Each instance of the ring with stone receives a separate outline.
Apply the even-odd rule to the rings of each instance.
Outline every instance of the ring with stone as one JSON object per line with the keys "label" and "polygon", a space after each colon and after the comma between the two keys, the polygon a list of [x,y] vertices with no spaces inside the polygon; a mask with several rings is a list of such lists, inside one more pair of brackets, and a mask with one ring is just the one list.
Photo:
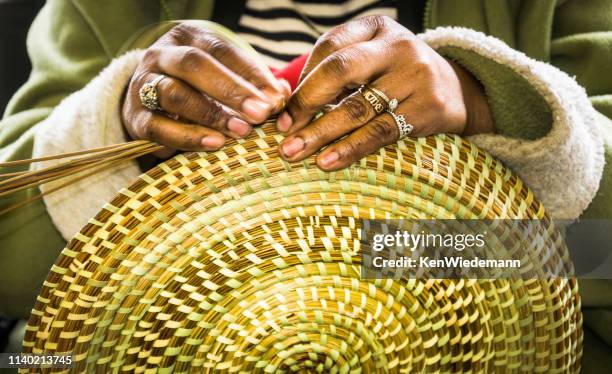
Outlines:
{"label": "ring with stone", "polygon": [[400,133],[399,139],[402,139],[408,136],[413,130],[413,125],[409,124],[406,120],[404,116],[400,114],[397,114],[389,110],[386,111],[394,118],[394,119],[399,130],[399,135]]}
{"label": "ring with stone", "polygon": [[153,81],[146,83],[140,88],[139,93],[140,100],[142,105],[146,108],[150,110],[158,110],[162,109],[160,105],[159,97],[159,93],[157,87],[160,82],[167,76],[163,75],[158,75]]}
{"label": "ring with stone", "polygon": [[388,107],[387,109],[392,111],[396,111],[394,110],[397,109],[398,104],[398,100],[396,98],[390,99],[389,98],[385,93],[378,89],[373,87],[367,87],[386,102]]}
{"label": "ring with stone", "polygon": [[[386,110],[395,111],[398,106],[398,100],[395,98],[391,99],[383,92],[379,89],[365,85],[360,88],[360,92],[362,92],[368,101],[374,106],[376,102],[380,103],[380,100],[384,101],[386,108],[382,110]],[[368,98],[366,95],[367,91],[371,91],[379,100],[375,100],[370,94]],[[382,112],[377,111],[378,115]]]}

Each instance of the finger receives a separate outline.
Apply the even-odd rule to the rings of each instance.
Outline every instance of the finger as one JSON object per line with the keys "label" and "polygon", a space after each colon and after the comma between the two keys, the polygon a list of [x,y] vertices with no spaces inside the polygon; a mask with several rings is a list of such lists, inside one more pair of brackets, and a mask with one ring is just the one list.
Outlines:
{"label": "finger", "polygon": [[330,55],[315,68],[298,87],[289,100],[285,110],[279,117],[276,125],[281,132],[293,132],[305,126],[323,106],[332,102],[347,89],[353,89],[372,80],[383,73],[391,62],[381,55],[381,41],[372,41],[358,44],[341,50]]}
{"label": "finger", "polygon": [[[281,144],[281,157],[291,161],[299,161],[311,155],[326,145],[344,136],[373,119],[377,114],[372,106],[359,91],[355,91],[343,99],[338,105],[306,126],[288,135]],[[412,94],[413,87],[405,83],[404,75],[400,72],[394,72],[381,77],[367,86],[382,92],[390,99],[395,99],[402,102]],[[382,98],[381,103],[385,104]]]}
{"label": "finger", "polygon": [[301,74],[300,81],[304,79],[308,74],[326,58],[333,53],[351,45],[370,40],[374,38],[385,21],[384,17],[378,16],[366,16],[346,23],[336,27],[321,36],[316,43]]}
{"label": "finger", "polygon": [[299,161],[315,153],[324,146],[362,126],[377,115],[373,108],[365,99],[361,93],[357,91],[347,97],[331,110],[308,125],[286,137],[279,146],[280,153],[283,158],[289,161]]}
{"label": "finger", "polygon": [[250,54],[211,34],[205,35],[200,34],[194,41],[195,46],[207,52],[239,76],[244,78],[268,97],[273,107],[272,113],[278,112],[289,96],[284,85],[273,75],[269,68],[256,59]]}
{"label": "finger", "polygon": [[226,67],[209,54],[195,47],[169,47],[150,51],[158,54],[158,66],[161,73],[180,79],[196,89],[241,114],[249,123],[261,123],[271,114],[272,106],[266,96],[258,89],[250,83]]}
{"label": "finger", "polygon": [[402,115],[408,124],[412,125],[413,128],[409,135],[411,137],[421,137],[428,136],[447,131],[440,131],[440,129],[449,129],[448,123],[442,122],[448,118],[439,114],[445,110],[446,102],[441,99],[432,99],[431,94],[426,94],[427,90],[425,87],[421,89],[415,88],[411,94],[402,101],[402,99],[394,112],[397,115]]}
{"label": "finger", "polygon": [[225,142],[225,138],[223,134],[217,131],[202,126],[178,122],[163,115],[147,111],[143,111],[138,118],[138,122],[135,127],[137,132],[136,137],[140,139],[148,139],[173,149],[177,149],[187,151],[207,151],[216,150],[223,146]]}
{"label": "finger", "polygon": [[[166,77],[159,82],[157,87],[159,94],[160,106],[169,113],[178,115],[181,119],[193,122],[221,132],[232,137],[237,138],[247,136],[253,127],[241,119],[231,115],[219,104],[207,96],[202,94],[183,82],[171,77]],[[149,81],[154,80],[157,74],[147,74],[146,78]]]}
{"label": "finger", "polygon": [[346,167],[366,156],[375,152],[387,145],[395,143],[399,137],[399,130],[392,116],[388,113],[383,113],[365,125],[356,130],[347,137],[329,146],[318,155],[316,161],[318,166],[323,170],[327,171],[338,170]]}
{"label": "finger", "polygon": [[[152,153],[152,155],[159,159],[165,160],[171,158],[175,153],[176,155],[176,150],[168,147],[164,147],[158,151]],[[152,165],[151,167],[155,166],[156,165]],[[148,169],[143,169],[146,170]]]}
{"label": "finger", "polygon": [[182,23],[175,28],[175,32],[182,45],[191,45],[205,51],[231,70],[251,83],[271,99],[272,106],[279,110],[280,106],[287,96],[283,85],[274,76],[268,67],[249,53],[210,31],[187,23]]}

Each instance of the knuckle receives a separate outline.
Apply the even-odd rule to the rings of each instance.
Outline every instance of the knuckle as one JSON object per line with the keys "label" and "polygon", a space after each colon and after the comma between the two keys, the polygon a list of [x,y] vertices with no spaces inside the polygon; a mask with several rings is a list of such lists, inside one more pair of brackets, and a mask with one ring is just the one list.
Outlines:
{"label": "knuckle", "polygon": [[185,94],[180,90],[178,86],[174,84],[170,84],[165,94],[161,97],[165,96],[169,106],[175,108],[184,104],[188,101]]}
{"label": "knuckle", "polygon": [[169,30],[168,34],[171,38],[180,44],[188,44],[190,40],[192,40],[193,35],[197,32],[196,28],[186,23],[182,23]]}
{"label": "knuckle", "polygon": [[246,99],[247,94],[230,79],[220,79],[215,82],[216,87],[223,97],[223,101],[229,104],[239,103]]}
{"label": "knuckle", "polygon": [[383,28],[395,21],[391,18],[387,16],[381,15],[369,15],[358,19],[370,28],[376,30]]}
{"label": "knuckle", "polygon": [[129,90],[133,92],[138,92],[138,91],[147,81],[147,77],[149,73],[149,72],[143,69],[138,69],[134,74],[131,79]]}
{"label": "knuckle", "polygon": [[239,72],[241,76],[250,78],[249,80],[256,88],[261,90],[269,86],[270,84],[258,65],[256,64],[249,64],[249,65],[237,67],[236,70]]}
{"label": "knuckle", "polygon": [[185,48],[178,60],[178,65],[177,63],[178,68],[184,71],[198,71],[200,67],[201,57],[201,51],[196,48],[192,47],[185,47]]}
{"label": "knuckle", "polygon": [[430,109],[431,110],[435,112],[445,112],[447,108],[446,101],[445,97],[439,92],[433,91],[429,96],[428,101]]}
{"label": "knuckle", "polygon": [[328,138],[330,138],[330,133],[329,129],[322,126],[314,126],[310,125],[312,126],[308,126],[300,132],[296,133],[295,135],[304,139],[308,146],[316,146],[327,142]]}
{"label": "knuckle", "polygon": [[229,54],[231,50],[231,46],[223,40],[215,36],[211,35],[206,37],[205,42],[206,50],[212,55],[221,57]]}
{"label": "knuckle", "polygon": [[340,48],[341,45],[339,40],[335,36],[333,32],[328,32],[319,38],[315,45],[315,50],[323,52],[328,54]]}
{"label": "knuckle", "polygon": [[428,59],[422,58],[424,59],[419,59],[415,61],[415,68],[416,72],[420,75],[422,75],[428,78],[432,78],[434,75],[434,71],[433,67]]}
{"label": "knuckle", "polygon": [[201,117],[202,124],[214,127],[219,124],[224,116],[224,112],[222,107],[218,102],[211,101],[206,109],[202,113],[202,119]]}
{"label": "knuckle", "polygon": [[381,140],[385,142],[395,138],[398,134],[397,135],[395,127],[388,122],[382,119],[377,119],[373,120],[368,128],[370,133],[370,137],[374,140]]}
{"label": "knuckle", "polygon": [[382,25],[396,24],[397,23],[392,17],[385,15],[378,15],[378,22]]}
{"label": "knuckle", "polygon": [[424,78],[429,80],[433,78],[435,75],[434,63],[430,57],[427,53],[416,53],[413,59],[412,63],[414,74],[418,75],[420,78]]}
{"label": "knuckle", "polygon": [[357,139],[353,141],[347,141],[342,148],[341,154],[342,154],[344,159],[347,159],[351,163],[360,158],[361,151],[362,147],[361,143],[361,139]]}
{"label": "knuckle", "polygon": [[415,39],[402,37],[403,38],[397,38],[392,41],[392,47],[397,50],[399,50],[405,53],[413,51],[415,48],[416,41],[414,40]]}
{"label": "knuckle", "polygon": [[303,110],[307,108],[310,108],[311,104],[310,100],[305,95],[300,92],[298,92],[291,97],[288,106],[292,112],[293,115],[295,111],[298,111]]}
{"label": "knuckle", "polygon": [[328,60],[326,66],[327,73],[331,76],[343,76],[350,72],[351,56],[347,53],[341,52],[336,53],[328,57]]}
{"label": "knuckle", "polygon": [[365,17],[364,16],[364,21],[376,26],[384,25],[391,18],[381,15],[370,15]]}
{"label": "knuckle", "polygon": [[345,99],[344,102],[344,106],[346,110],[348,116],[350,120],[355,121],[359,121],[363,118],[367,116],[368,112],[368,105],[360,98],[352,96]]}
{"label": "knuckle", "polygon": [[159,58],[160,53],[160,49],[156,47],[151,47],[146,50],[144,55],[142,61],[145,64],[151,65],[155,63]]}
{"label": "knuckle", "polygon": [[186,131],[184,131],[180,139],[182,144],[181,146],[184,148],[188,149],[199,148],[198,141],[200,138],[199,136],[195,136],[192,132]]}

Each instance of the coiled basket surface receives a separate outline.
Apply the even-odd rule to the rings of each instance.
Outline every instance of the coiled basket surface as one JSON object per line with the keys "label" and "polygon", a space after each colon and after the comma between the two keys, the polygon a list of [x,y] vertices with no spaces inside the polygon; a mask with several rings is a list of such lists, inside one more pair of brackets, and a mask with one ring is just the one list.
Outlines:
{"label": "coiled basket surface", "polygon": [[[312,157],[303,162],[290,164],[277,157],[280,137],[269,124],[255,131],[247,140],[234,142],[219,152],[180,154],[145,173],[108,203],[65,248],[50,271],[31,314],[24,341],[25,353],[72,353],[75,363],[71,368],[45,371],[108,372],[321,372],[325,373],[416,372],[472,373],[511,372],[579,372],[582,347],[582,321],[577,284],[574,279],[378,279],[362,279],[360,271],[360,218],[511,218],[548,219],[544,209],[520,179],[486,153],[461,138],[447,135],[400,141],[342,171],[327,173],[316,168]],[[553,227],[539,238],[563,265],[569,267],[565,245]]]}

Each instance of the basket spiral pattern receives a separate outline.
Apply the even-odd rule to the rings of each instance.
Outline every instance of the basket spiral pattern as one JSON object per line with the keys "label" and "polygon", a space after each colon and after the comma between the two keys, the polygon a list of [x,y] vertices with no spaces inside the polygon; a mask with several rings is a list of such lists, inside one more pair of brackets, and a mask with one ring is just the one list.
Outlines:
{"label": "basket spiral pattern", "polygon": [[[313,157],[293,165],[277,157],[277,145],[282,138],[269,124],[257,129],[248,139],[234,142],[218,152],[180,154],[147,172],[108,203],[64,249],[48,275],[31,314],[24,341],[25,353],[72,353],[75,367],[48,371],[105,372],[322,372],[326,373],[413,372],[477,373],[504,372],[578,372],[582,349],[582,321],[577,283],[574,279],[379,279],[360,278],[360,218],[547,218],[544,209],[525,185],[498,161],[461,138],[447,135],[400,141],[342,171],[327,173],[316,168]],[[567,263],[564,244],[553,229],[545,241]]]}

